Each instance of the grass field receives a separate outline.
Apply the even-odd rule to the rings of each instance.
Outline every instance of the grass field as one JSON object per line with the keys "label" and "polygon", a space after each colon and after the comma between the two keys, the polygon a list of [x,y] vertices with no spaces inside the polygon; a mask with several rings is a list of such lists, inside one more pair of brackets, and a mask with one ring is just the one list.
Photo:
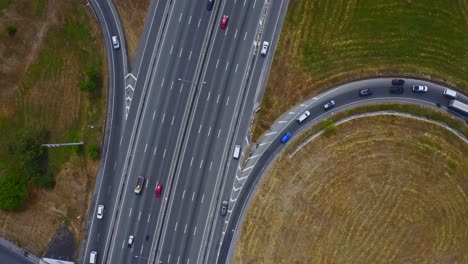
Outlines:
{"label": "grass field", "polygon": [[140,0],[136,1],[128,0],[116,0],[114,2],[118,10],[120,18],[122,21],[123,26],[127,43],[127,49],[129,54],[130,60],[134,58],[143,29],[148,9],[150,4],[150,0]]}
{"label": "grass field", "polygon": [[[100,144],[102,134],[100,129],[88,129],[87,124],[104,125],[103,112],[105,107],[106,87],[92,95],[80,91],[76,84],[84,77],[87,67],[96,67],[103,73],[107,67],[103,63],[104,52],[101,33],[90,10],[84,7],[85,2],[79,1],[15,0],[16,1],[0,0],[0,62],[0,132],[0,170],[9,168],[9,164],[15,162],[9,152],[9,144],[14,141],[19,131],[35,129],[43,127],[50,131],[49,143],[83,141],[87,144]],[[0,212],[0,235],[12,241],[17,242],[36,254],[40,254],[62,221],[67,220],[78,241],[81,237],[85,223],[90,191],[94,183],[98,162],[89,160],[83,153],[75,148],[55,148],[49,150],[47,171],[53,174],[56,181],[56,187],[52,190],[46,190],[30,186],[30,197],[25,207],[18,212]],[[9,36],[4,29],[7,25],[14,25],[17,29],[15,36]]]}
{"label": "grass field", "polygon": [[260,186],[244,221],[234,258],[235,264],[258,263],[457,263],[468,263],[468,146],[452,134],[437,126],[424,122],[393,116],[382,116],[354,120],[338,126],[329,136],[322,136],[308,144],[291,158],[284,154],[273,166]]}
{"label": "grass field", "polygon": [[445,82],[468,92],[468,1],[410,0],[387,1],[383,0],[338,0],[334,1],[314,0],[290,1],[278,48],[275,56],[259,118],[265,122],[255,124],[254,139],[268,129],[269,124],[294,105],[338,84],[362,78],[384,75],[401,75],[428,78]]}

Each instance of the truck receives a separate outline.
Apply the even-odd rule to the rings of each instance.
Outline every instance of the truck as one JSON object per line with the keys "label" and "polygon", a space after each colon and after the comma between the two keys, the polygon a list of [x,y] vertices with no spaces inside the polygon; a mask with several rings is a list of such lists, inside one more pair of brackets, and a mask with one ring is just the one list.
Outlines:
{"label": "truck", "polygon": [[138,176],[137,181],[134,192],[137,194],[140,194],[142,189],[143,189],[144,184],[145,180],[145,178],[141,176]]}
{"label": "truck", "polygon": [[461,114],[465,117],[467,117],[468,115],[468,104],[466,104],[457,100],[450,100],[449,105],[448,103],[448,108]]}

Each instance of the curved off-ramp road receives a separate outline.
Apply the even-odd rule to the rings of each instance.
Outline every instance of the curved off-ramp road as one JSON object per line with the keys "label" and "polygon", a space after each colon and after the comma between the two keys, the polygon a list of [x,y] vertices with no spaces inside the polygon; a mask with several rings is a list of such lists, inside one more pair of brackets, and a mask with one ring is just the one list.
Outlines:
{"label": "curved off-ramp road", "polygon": [[[412,79],[405,79],[404,94],[391,94],[389,90],[392,78],[378,78],[358,81],[339,86],[324,93],[316,96],[296,106],[276,120],[272,126],[260,139],[253,149],[242,168],[237,169],[236,176],[230,192],[228,215],[224,218],[217,218],[216,233],[220,237],[219,243],[216,247],[216,256],[209,256],[217,263],[230,263],[235,250],[235,243],[238,238],[241,225],[254,194],[266,172],[287,145],[283,144],[280,140],[286,132],[290,132],[292,136],[288,143],[314,125],[333,115],[337,112],[346,110],[360,105],[380,103],[402,103],[415,104],[428,107],[447,112],[462,120],[466,117],[447,108],[450,98],[444,96],[443,91],[447,88],[457,90],[445,85],[424,80]],[[412,93],[412,85],[425,85],[429,87],[427,93]],[[301,124],[296,123],[296,118],[306,110],[310,111],[311,116]],[[373,88],[373,96],[359,97],[359,89]],[[322,105],[333,99],[337,106],[327,111],[323,111]],[[468,103],[468,97],[459,91],[456,99]],[[223,193],[228,193],[227,186]]]}

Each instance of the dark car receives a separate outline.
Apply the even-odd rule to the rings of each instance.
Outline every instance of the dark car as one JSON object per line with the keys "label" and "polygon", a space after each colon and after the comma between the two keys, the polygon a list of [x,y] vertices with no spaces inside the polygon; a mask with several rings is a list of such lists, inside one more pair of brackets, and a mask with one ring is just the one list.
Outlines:
{"label": "dark car", "polygon": [[208,0],[207,5],[207,10],[211,11],[213,8],[214,4],[214,0]]}
{"label": "dark car", "polygon": [[226,216],[228,210],[228,206],[229,204],[227,200],[223,200],[225,201],[222,201],[222,205],[221,210],[220,212],[221,216]]}
{"label": "dark car", "polygon": [[286,143],[290,138],[292,134],[289,132],[288,132],[281,138],[281,141],[282,143]]}
{"label": "dark car", "polygon": [[392,81],[392,85],[402,85],[406,82],[402,79],[393,79]]}
{"label": "dark car", "polygon": [[404,92],[404,88],[400,86],[394,86],[396,87],[391,87],[390,89],[390,93],[395,94],[402,94]]}
{"label": "dark car", "polygon": [[362,96],[371,96],[373,94],[373,90],[369,88],[365,89],[363,89],[359,91],[359,95]]}
{"label": "dark car", "polygon": [[323,105],[323,109],[325,110],[329,110],[330,108],[334,107],[336,103],[335,102],[334,100],[330,100],[330,101]]}

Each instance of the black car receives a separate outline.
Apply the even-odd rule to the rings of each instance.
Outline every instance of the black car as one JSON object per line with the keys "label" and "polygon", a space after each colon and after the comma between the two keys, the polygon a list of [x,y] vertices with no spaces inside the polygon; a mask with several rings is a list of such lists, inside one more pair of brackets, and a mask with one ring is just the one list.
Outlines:
{"label": "black car", "polygon": [[365,89],[363,89],[359,91],[359,95],[362,96],[371,96],[373,94],[373,90],[369,88]]}
{"label": "black car", "polygon": [[211,11],[213,9],[214,1],[215,0],[208,0],[207,6],[207,10]]}
{"label": "black car", "polygon": [[393,79],[392,81],[392,85],[402,85],[406,82],[402,79]]}
{"label": "black car", "polygon": [[390,93],[395,94],[402,94],[404,92],[404,88],[400,86],[395,86],[397,87],[391,87],[390,89]]}
{"label": "black car", "polygon": [[220,212],[221,216],[226,216],[228,210],[228,206],[229,204],[227,200],[223,200],[225,201],[222,201],[222,205],[221,210]]}

